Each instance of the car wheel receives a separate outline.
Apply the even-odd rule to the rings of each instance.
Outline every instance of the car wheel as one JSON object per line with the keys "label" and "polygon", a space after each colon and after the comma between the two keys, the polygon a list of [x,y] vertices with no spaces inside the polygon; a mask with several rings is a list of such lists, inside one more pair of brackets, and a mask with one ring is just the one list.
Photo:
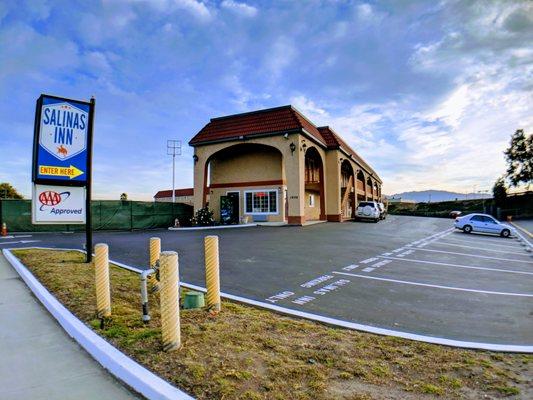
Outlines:
{"label": "car wheel", "polygon": [[377,223],[379,220],[379,218],[375,218],[374,221],[374,223]]}
{"label": "car wheel", "polygon": [[463,228],[463,232],[467,233],[471,233],[472,231],[472,227],[469,225],[465,225]]}
{"label": "car wheel", "polygon": [[508,229],[503,229],[500,234],[502,237],[507,238],[510,236],[510,230]]}

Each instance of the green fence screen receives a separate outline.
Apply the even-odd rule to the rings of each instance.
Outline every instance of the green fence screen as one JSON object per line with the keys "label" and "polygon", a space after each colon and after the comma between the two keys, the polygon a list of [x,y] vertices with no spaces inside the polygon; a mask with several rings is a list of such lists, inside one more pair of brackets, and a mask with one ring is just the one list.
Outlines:
{"label": "green fence screen", "polygon": [[[178,218],[181,226],[188,226],[193,213],[193,207],[182,203],[100,200],[102,201],[92,201],[91,205],[93,230],[122,230],[166,228],[174,225],[174,220]],[[31,200],[0,200],[0,223],[6,222],[9,232],[20,232],[81,231],[85,229],[85,225],[33,225],[31,221]]]}

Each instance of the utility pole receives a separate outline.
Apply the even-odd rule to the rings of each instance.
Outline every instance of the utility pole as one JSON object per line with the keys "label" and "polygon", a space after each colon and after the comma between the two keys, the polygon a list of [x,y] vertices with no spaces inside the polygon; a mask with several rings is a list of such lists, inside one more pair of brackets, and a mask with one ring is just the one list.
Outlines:
{"label": "utility pole", "polygon": [[173,162],[172,171],[172,203],[175,203],[175,159],[176,155],[181,155],[181,140],[167,140],[167,155],[172,155]]}

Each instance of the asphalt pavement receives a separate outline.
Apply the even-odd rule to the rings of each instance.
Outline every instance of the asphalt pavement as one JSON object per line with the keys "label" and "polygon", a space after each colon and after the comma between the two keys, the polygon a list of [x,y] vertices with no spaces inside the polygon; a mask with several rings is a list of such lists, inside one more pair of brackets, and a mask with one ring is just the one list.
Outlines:
{"label": "asphalt pavement", "polygon": [[[517,240],[477,234],[467,235],[453,230],[451,219],[398,216],[390,216],[380,223],[356,222],[319,224],[305,227],[260,227],[203,231],[171,231],[165,230],[130,232],[95,232],[94,243],[102,242],[110,245],[110,256],[114,260],[145,269],[148,263],[148,241],[151,236],[161,237],[163,250],[174,250],[179,252],[181,277],[184,282],[204,286],[203,236],[217,234],[220,239],[221,285],[224,292],[294,309],[372,326],[449,339],[499,344],[533,345],[533,258]],[[34,234],[25,238],[12,238],[13,246],[46,246],[83,248],[84,234]]]}

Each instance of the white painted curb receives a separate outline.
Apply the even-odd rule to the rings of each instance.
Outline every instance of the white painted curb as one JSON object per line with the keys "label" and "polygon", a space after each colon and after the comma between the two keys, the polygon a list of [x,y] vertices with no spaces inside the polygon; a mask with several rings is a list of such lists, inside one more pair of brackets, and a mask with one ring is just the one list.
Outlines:
{"label": "white painted curb", "polygon": [[246,228],[255,227],[259,225],[256,223],[248,223],[250,224],[228,225],[213,226],[191,227],[183,227],[177,228],[173,227],[169,227],[168,230],[175,231],[191,231],[204,230],[225,229],[231,229]]}
{"label": "white painted curb", "polygon": [[[283,314],[306,319],[334,326],[376,334],[396,337],[423,342],[454,347],[483,350],[502,352],[533,353],[533,345],[517,345],[476,342],[463,341],[438,337],[429,336],[366,325],[338,319],[282,307],[267,303],[246,298],[239,296],[221,292],[221,297],[238,302],[274,311]],[[109,262],[134,272],[140,273],[143,270],[110,260]],[[180,282],[182,286],[193,290],[205,292],[205,288],[196,285]],[[77,249],[46,248],[40,247],[41,249],[56,250],[73,250],[85,253],[83,250]],[[29,248],[38,248],[36,247],[26,247]]]}
{"label": "white painted curb", "polygon": [[114,347],[79,320],[56,299],[9,250],[4,249],[3,254],[19,274],[30,289],[70,336],[75,340],[96,360],[106,369],[117,378],[136,391],[151,400],[193,400],[194,398],[178,389],[137,363]]}

